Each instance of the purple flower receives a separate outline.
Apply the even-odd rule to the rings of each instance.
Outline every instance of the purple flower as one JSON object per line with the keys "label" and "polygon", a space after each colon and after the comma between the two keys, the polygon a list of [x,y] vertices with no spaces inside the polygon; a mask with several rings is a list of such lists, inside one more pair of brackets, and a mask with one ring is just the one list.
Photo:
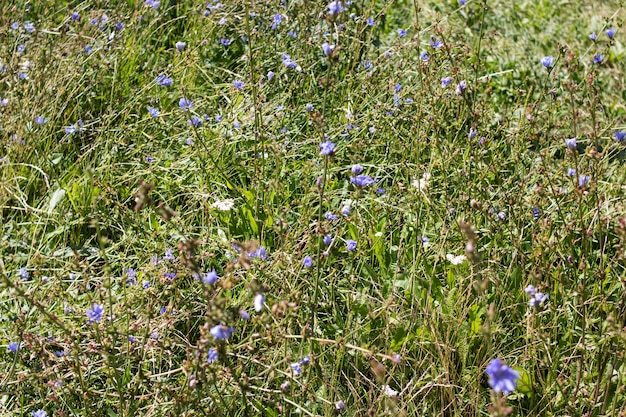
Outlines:
{"label": "purple flower", "polygon": [[589,35],[589,39],[595,42],[595,41],[597,38],[597,36],[595,32],[594,32]]}
{"label": "purple flower", "polygon": [[539,218],[541,214],[539,209],[537,209],[539,208],[535,206],[533,207],[532,208],[532,213],[534,218],[537,219]]}
{"label": "purple flower", "polygon": [[46,411],[39,409],[41,410],[39,410],[32,412],[32,416],[35,417],[48,417],[48,415]]}
{"label": "purple flower", "polygon": [[352,166],[351,170],[352,174],[356,175],[360,174],[363,170],[362,166],[358,164],[356,164]]}
{"label": "purple flower", "polygon": [[326,212],[324,216],[327,220],[329,220],[333,221],[338,219],[338,217],[331,212]]}
{"label": "purple flower", "polygon": [[26,47],[23,45],[18,45],[17,48],[17,52],[19,53],[23,53],[25,51]]}
{"label": "purple flower", "polygon": [[617,131],[614,133],[614,137],[616,141],[620,143],[624,141],[626,138],[626,132],[622,131]]}
{"label": "purple flower", "polygon": [[254,303],[253,301],[255,311],[258,312],[260,312],[262,310],[265,303],[265,298],[264,294],[257,294],[254,299]]}
{"label": "purple flower", "polygon": [[282,54],[281,57],[282,62],[287,68],[294,69],[297,71],[301,71],[301,67],[294,61],[290,58],[290,55],[286,54]]}
{"label": "purple flower", "polygon": [[463,81],[460,81],[456,88],[455,93],[456,95],[460,95],[463,94],[467,87],[466,81],[465,80],[461,80]]}
{"label": "purple flower", "polygon": [[327,246],[331,246],[330,245],[333,241],[333,237],[330,235],[325,235],[323,239],[323,243]]}
{"label": "purple flower", "polygon": [[239,313],[240,317],[246,321],[250,319],[250,315],[244,310],[240,310]]}
{"label": "purple flower", "polygon": [[213,339],[223,340],[227,340],[234,331],[234,328],[232,327],[227,326],[223,325],[216,325],[210,329],[210,334],[215,338]]}
{"label": "purple flower", "polygon": [[267,76],[268,81],[270,81],[274,78],[275,74],[272,70],[268,71]]}
{"label": "purple flower", "polygon": [[7,98],[4,98],[0,99],[0,106],[5,107],[8,105],[9,101],[9,99]]}
{"label": "purple flower", "polygon": [[294,363],[291,363],[290,366],[295,376],[296,375],[300,375],[302,372],[302,368],[300,363],[298,362]]}
{"label": "purple flower", "polygon": [[536,287],[535,287],[531,284],[530,284],[523,290],[530,296],[534,296],[536,293],[537,292]]}
{"label": "purple flower", "polygon": [[157,9],[160,5],[161,2],[157,0],[146,0],[145,3],[145,5],[154,9]]}
{"label": "purple flower", "polygon": [[32,22],[25,22],[24,24],[24,28],[25,28],[27,32],[31,33],[35,31],[35,28]]}
{"label": "purple flower", "polygon": [[593,58],[593,63],[595,64],[599,64],[603,61],[604,57],[602,54],[598,53],[596,53]]}
{"label": "purple flower", "polygon": [[341,208],[341,212],[344,217],[348,217],[350,215],[351,207],[350,205],[346,204]]}
{"label": "purple flower", "polygon": [[586,187],[588,184],[590,180],[590,176],[588,175],[581,175],[579,176],[579,180],[578,182],[580,187]]}
{"label": "purple flower", "polygon": [[554,61],[554,57],[552,56],[546,56],[541,59],[541,64],[546,68],[551,68],[553,65]]}
{"label": "purple flower", "polygon": [[332,16],[336,15],[341,12],[345,10],[345,9],[340,1],[332,1],[332,2],[328,4],[328,6],[329,14]]}
{"label": "purple flower", "polygon": [[232,44],[232,40],[227,38],[222,38],[221,37],[220,42],[223,46],[230,46],[228,45]]}
{"label": "purple flower", "polygon": [[47,123],[49,121],[43,116],[37,116],[35,119],[35,123],[38,125],[42,125]]}
{"label": "purple flower", "polygon": [[475,128],[471,127],[469,132],[468,135],[468,139],[470,139],[470,140],[475,138],[477,134],[477,130]]}
{"label": "purple flower", "polygon": [[193,127],[198,128],[203,126],[203,122],[201,119],[194,115],[188,120],[187,121],[188,124]]}
{"label": "purple flower", "polygon": [[330,56],[332,53],[335,47],[335,45],[332,45],[327,42],[322,43],[322,47],[323,51],[326,56]]}
{"label": "purple flower", "polygon": [[145,290],[146,289],[150,288],[150,282],[146,280],[142,281],[142,286]]}
{"label": "purple flower", "polygon": [[19,274],[21,279],[26,280],[30,279],[29,278],[29,274],[25,267],[21,267],[20,270]]}
{"label": "purple flower", "polygon": [[506,365],[499,359],[493,359],[487,367],[485,372],[489,377],[489,386],[497,393],[503,392],[506,396],[507,395],[516,389],[517,381],[520,377],[519,373]]}
{"label": "purple flower", "polygon": [[87,45],[84,50],[85,52],[85,53],[89,54],[93,51],[93,47],[89,45]]}
{"label": "purple flower", "polygon": [[12,30],[18,30],[19,28],[19,23],[17,22],[13,22],[10,27],[11,27]]}
{"label": "purple flower", "polygon": [[182,110],[186,110],[191,109],[194,105],[189,99],[182,97],[179,101],[179,108]]}
{"label": "purple flower", "polygon": [[283,16],[279,14],[275,14],[277,15],[274,15],[273,20],[271,27],[272,30],[276,30],[277,28],[283,20]]}
{"label": "purple flower", "polygon": [[531,295],[531,299],[529,300],[529,304],[531,308],[536,307],[544,303],[548,298],[548,294],[546,294],[539,292],[535,292],[535,293]]}
{"label": "purple flower", "polygon": [[204,284],[213,285],[218,281],[218,276],[215,270],[213,270],[203,275],[205,276],[202,277],[202,281]]}
{"label": "purple flower", "polygon": [[8,351],[12,353],[16,353],[19,349],[21,345],[21,343],[19,342],[10,342],[7,347]]}
{"label": "purple flower", "polygon": [[168,77],[164,74],[160,74],[160,75],[156,77],[155,82],[161,86],[163,86],[168,87],[172,85],[173,81],[171,77]]}
{"label": "purple flower", "polygon": [[116,31],[120,31],[122,30],[124,26],[123,22],[122,22],[115,24],[115,29]]}
{"label": "purple flower", "polygon": [[376,24],[376,23],[372,17],[368,17],[366,20],[367,25],[370,26],[375,26]]}
{"label": "purple flower", "polygon": [[76,21],[80,20],[80,14],[76,12],[73,12],[70,17],[71,20]]}
{"label": "purple flower", "polygon": [[311,268],[313,264],[312,258],[310,256],[306,256],[303,260],[303,266],[307,268]]}
{"label": "purple flower", "polygon": [[571,177],[574,177],[576,174],[576,170],[573,168],[568,168],[567,171],[567,175]]}
{"label": "purple flower", "polygon": [[176,42],[175,46],[178,51],[181,52],[185,49],[186,45],[187,45],[186,42],[180,41],[178,42]]}
{"label": "purple flower", "polygon": [[218,360],[218,352],[214,349],[210,348],[208,351],[207,363],[212,363]]}
{"label": "purple flower", "polygon": [[429,60],[430,57],[427,51],[423,50],[420,54],[420,59],[425,62]]}
{"label": "purple flower", "polygon": [[566,138],[565,141],[565,143],[568,149],[573,150],[575,150],[577,146],[577,139],[575,138]]}
{"label": "purple flower", "polygon": [[321,150],[319,154],[325,156],[330,155],[334,152],[335,148],[335,144],[333,143],[329,140],[325,141],[327,142],[324,142],[319,145]]}
{"label": "purple flower", "polygon": [[373,184],[377,182],[368,175],[358,175],[355,177],[351,177],[350,180],[353,184],[359,187],[365,187]]}
{"label": "purple flower", "polygon": [[407,33],[406,30],[402,29],[398,29],[397,32],[398,36],[401,38],[405,37]]}
{"label": "purple flower", "polygon": [[443,42],[440,40],[436,39],[433,37],[431,37],[430,46],[434,49],[438,49],[443,46]]}
{"label": "purple flower", "polygon": [[346,241],[346,247],[349,252],[350,252],[354,251],[357,247],[357,242],[353,240],[350,239]]}
{"label": "purple flower", "polygon": [[86,314],[88,319],[90,323],[93,322],[100,322],[102,319],[102,315],[104,311],[104,307],[100,304],[94,303],[92,307],[92,309],[89,309]]}
{"label": "purple flower", "polygon": [[152,118],[158,118],[160,113],[160,112],[158,109],[148,106],[147,109],[149,113]]}
{"label": "purple flower", "polygon": [[127,277],[127,281],[130,285],[134,285],[135,284],[136,276],[136,270],[132,268],[127,268],[125,271],[126,274],[128,278]]}
{"label": "purple flower", "polygon": [[233,83],[234,87],[238,90],[241,91],[243,90],[245,85],[242,81],[238,80],[235,80]]}
{"label": "purple flower", "polygon": [[615,30],[614,28],[610,28],[606,30],[605,33],[609,39],[613,39],[613,38],[615,34]]}
{"label": "purple flower", "polygon": [[342,400],[340,400],[335,403],[335,409],[338,411],[343,411],[347,408],[344,401]]}

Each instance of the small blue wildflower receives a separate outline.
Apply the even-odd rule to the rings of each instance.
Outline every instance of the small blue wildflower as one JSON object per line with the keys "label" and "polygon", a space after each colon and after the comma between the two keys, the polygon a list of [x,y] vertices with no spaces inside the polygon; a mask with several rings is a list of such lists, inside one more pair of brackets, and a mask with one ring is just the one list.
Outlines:
{"label": "small blue wildflower", "polygon": [[80,20],[80,14],[76,12],[74,12],[70,15],[70,19],[74,21],[76,21]]}
{"label": "small blue wildflower", "polygon": [[197,128],[199,128],[203,126],[203,121],[195,115],[190,118],[192,119],[187,120],[187,123],[191,126]]}
{"label": "small blue wildflower", "polygon": [[309,104],[311,103],[307,104],[305,108],[308,113],[312,112],[314,108],[313,104]]}
{"label": "small blue wildflower", "polygon": [[8,351],[12,353],[16,353],[19,349],[21,347],[21,343],[19,342],[10,342],[7,347]]}
{"label": "small blue wildflower", "polygon": [[468,139],[470,139],[470,140],[475,138],[477,134],[477,130],[475,128],[471,127],[468,134]]}
{"label": "small blue wildflower", "polygon": [[431,37],[430,44],[430,46],[434,49],[438,49],[443,46],[443,42],[440,40],[433,37]]}
{"label": "small blue wildflower", "polygon": [[517,381],[520,377],[519,373],[506,365],[499,359],[493,359],[487,367],[485,372],[489,377],[489,386],[497,393],[503,392],[506,396],[507,395],[516,389]]}
{"label": "small blue wildflower", "polygon": [[42,125],[48,123],[48,119],[47,119],[43,116],[37,116],[35,119],[35,123],[38,125]]}
{"label": "small blue wildflower", "polygon": [[176,42],[175,46],[178,51],[181,52],[185,49],[186,45],[187,45],[186,42],[181,41],[177,41],[179,42]]}
{"label": "small blue wildflower", "polygon": [[182,110],[186,110],[191,109],[194,105],[190,100],[184,97],[179,100],[179,108]]}
{"label": "small blue wildflower", "polygon": [[354,177],[350,177],[350,181],[355,185],[359,187],[365,187],[376,183],[377,182],[368,175],[358,175]]}
{"label": "small blue wildflower", "polygon": [[21,279],[26,280],[30,279],[29,278],[29,274],[25,267],[21,267],[20,270],[19,274]]}
{"label": "small blue wildflower", "polygon": [[239,310],[239,314],[241,318],[247,321],[250,320],[250,315],[244,310]]}
{"label": "small blue wildflower", "polygon": [[330,235],[326,235],[323,237],[323,241],[324,245],[329,246],[333,241],[333,237]]}
{"label": "small blue wildflower", "polygon": [[148,106],[147,109],[149,113],[152,118],[158,118],[160,114],[160,112],[158,109]]}
{"label": "small blue wildflower", "polygon": [[255,311],[258,312],[259,312],[263,309],[265,302],[265,298],[264,294],[260,294],[259,292],[254,298],[254,303],[253,301]]}
{"label": "small blue wildflower", "polygon": [[204,284],[213,285],[219,280],[218,276],[215,270],[213,270],[209,272],[204,274],[202,278],[202,281]]}
{"label": "small blue wildflower", "polygon": [[292,38],[297,39],[298,37],[297,33],[291,30],[290,30],[286,33],[287,35],[288,36]]}
{"label": "small blue wildflower", "polygon": [[532,209],[532,213],[534,218],[537,219],[541,216],[539,215],[541,215],[539,210],[538,207],[534,206]]}
{"label": "small blue wildflower", "polygon": [[567,171],[567,175],[571,177],[574,177],[576,174],[576,170],[573,168],[568,168]]}
{"label": "small blue wildflower", "polygon": [[41,410],[39,410],[32,412],[32,416],[35,417],[48,417],[48,415],[46,411],[39,409]]}
{"label": "small blue wildflower", "polygon": [[137,342],[137,338],[135,336],[131,335],[128,336],[128,341],[131,343],[135,343]]}
{"label": "small blue wildflower", "polygon": [[458,0],[459,7],[460,6],[461,6],[465,5],[467,0]]}
{"label": "small blue wildflower", "polygon": [[88,310],[86,314],[89,321],[90,322],[99,322],[102,320],[102,316],[104,311],[104,306],[100,304],[94,303],[91,309]]}
{"label": "small blue wildflower", "polygon": [[335,409],[338,411],[345,411],[347,408],[345,402],[342,400],[340,400],[335,403]]}
{"label": "small blue wildflower", "polygon": [[13,22],[10,27],[11,27],[12,30],[18,30],[19,28],[19,23],[17,22]]}
{"label": "small blue wildflower", "polygon": [[306,365],[310,364],[311,358],[309,355],[307,355],[300,359],[299,363],[302,365]]}
{"label": "small blue wildflower", "polygon": [[290,366],[295,376],[296,375],[300,375],[302,372],[302,367],[300,363],[296,362],[295,363],[291,363]]}
{"label": "small blue wildflower", "polygon": [[159,313],[161,315],[165,314],[167,311],[166,307],[165,306],[161,306]]}
{"label": "small blue wildflower", "polygon": [[596,53],[593,58],[593,63],[595,64],[599,64],[603,62],[604,56],[602,54],[598,53]]}
{"label": "small blue wildflower", "polygon": [[94,26],[99,24],[99,19],[98,18],[94,18],[90,20],[90,24]]}
{"label": "small blue wildflower", "polygon": [[219,353],[218,355],[218,353],[215,349],[211,348],[208,351],[207,363],[212,363],[218,360]]}
{"label": "small blue wildflower", "polygon": [[31,22],[25,22],[24,24],[24,28],[25,28],[27,32],[31,33],[35,31],[35,28],[33,23]]}
{"label": "small blue wildflower", "polygon": [[280,24],[283,20],[283,16],[280,14],[276,14],[275,16],[274,14],[273,21],[271,27],[272,30],[276,30]]}
{"label": "small blue wildflower", "polygon": [[350,239],[346,241],[346,247],[349,252],[350,252],[354,251],[357,247],[357,242],[353,240]]}
{"label": "small blue wildflower", "polygon": [[146,280],[142,281],[142,286],[145,290],[146,289],[150,288],[150,282]]}
{"label": "small blue wildflower", "polygon": [[590,180],[590,176],[588,175],[581,175],[579,176],[579,180],[578,182],[580,187],[586,187],[588,184]]}
{"label": "small blue wildflower", "polygon": [[326,156],[330,155],[334,152],[335,148],[335,144],[333,143],[329,140],[326,140],[328,141],[322,143],[319,145],[321,150],[320,155]]}
{"label": "small blue wildflower", "polygon": [[136,280],[136,270],[132,268],[127,268],[125,271],[125,272],[127,276],[127,281],[130,285],[134,285]]}
{"label": "small blue wildflower", "polygon": [[4,98],[0,99],[0,106],[5,107],[8,105],[9,101],[9,99],[7,98]]}
{"label": "small blue wildflower", "polygon": [[341,208],[341,212],[344,217],[348,217],[350,215],[351,207],[350,205],[346,204]]}
{"label": "small blue wildflower", "polygon": [[394,91],[396,92],[400,92],[402,89],[402,85],[400,83],[396,83],[394,87]]}
{"label": "small blue wildflower", "polygon": [[615,140],[619,143],[623,142],[626,138],[626,132],[622,131],[616,131],[614,134],[614,136]]}
{"label": "small blue wildflower", "polygon": [[301,71],[301,67],[294,61],[290,58],[290,55],[286,54],[282,54],[281,57],[282,62],[287,68],[294,69],[297,71]]}
{"label": "small blue wildflower", "polygon": [[407,33],[406,30],[402,29],[398,29],[397,32],[397,33],[400,38],[404,38],[405,37]]}
{"label": "small blue wildflower", "polygon": [[235,80],[233,83],[234,87],[238,90],[241,91],[243,90],[245,85],[242,81],[238,80]]}
{"label": "small blue wildflower", "polygon": [[597,36],[595,32],[594,32],[589,35],[589,39],[595,42],[597,38]]}
{"label": "small blue wildflower", "polygon": [[565,141],[565,143],[568,149],[573,150],[575,150],[577,146],[577,139],[575,138],[566,138]]}
{"label": "small blue wildflower", "polygon": [[327,5],[329,12],[330,16],[334,16],[341,12],[345,10],[345,9],[340,1],[333,1]]}
{"label": "small blue wildflower", "polygon": [[326,212],[324,216],[327,220],[329,220],[333,221],[338,219],[338,217],[331,212]]}
{"label": "small blue wildflower", "polygon": [[380,187],[378,187],[375,192],[379,195],[381,195],[381,196],[386,194],[386,190],[384,188]]}
{"label": "small blue wildflower", "polygon": [[232,44],[232,40],[228,38],[221,38],[220,41],[221,45],[226,46],[228,46]]}
{"label": "small blue wildflower", "polygon": [[120,31],[123,30],[124,25],[123,22],[122,22],[115,24],[115,29],[116,31]]}
{"label": "small blue wildflower", "polygon": [[26,47],[23,45],[18,45],[17,48],[16,47],[18,53],[22,53],[25,51]]}
{"label": "small blue wildflower", "polygon": [[546,68],[551,68],[553,65],[554,61],[554,57],[552,56],[546,56],[541,59],[541,64]]}
{"label": "small blue wildflower", "polygon": [[64,130],[67,135],[71,135],[82,131],[83,122],[80,119],[78,122],[72,125],[65,127],[65,129]]}
{"label": "small blue wildflower", "polygon": [[306,256],[303,260],[303,266],[307,268],[311,268],[313,264],[312,258],[310,256]]}
{"label": "small blue wildflower", "polygon": [[465,80],[461,80],[463,81],[460,81],[456,88],[455,93],[457,95],[462,95],[465,91],[467,87],[466,81]]}
{"label": "small blue wildflower", "polygon": [[366,20],[366,24],[369,26],[375,26],[376,24],[376,23],[372,17],[368,17]]}
{"label": "small blue wildflower", "polygon": [[161,2],[157,0],[146,0],[145,3],[145,5],[154,9],[157,9],[160,5]]}
{"label": "small blue wildflower", "polygon": [[148,155],[145,157],[145,161],[148,163],[152,163],[155,159],[152,157]]}
{"label": "small blue wildflower", "polygon": [[615,30],[614,28],[610,28],[606,30],[605,33],[609,39],[613,39],[616,31]]}
{"label": "small blue wildflower", "polygon": [[168,279],[170,281],[174,280],[176,278],[177,274],[176,272],[166,272],[164,273],[163,274],[164,278]]}
{"label": "small blue wildflower", "polygon": [[170,77],[168,77],[164,74],[161,74],[156,77],[155,82],[161,86],[168,87],[172,85],[173,81],[174,80]]}
{"label": "small blue wildflower", "polygon": [[275,74],[272,70],[268,71],[267,76],[268,81],[270,81],[274,78]]}
{"label": "small blue wildflower", "polygon": [[430,57],[427,51],[423,50],[420,54],[420,59],[425,62],[429,60]]}
{"label": "small blue wildflower", "polygon": [[210,329],[210,334],[212,335],[214,339],[223,340],[227,340],[234,331],[234,328],[232,327],[227,326],[223,325],[216,325]]}
{"label": "small blue wildflower", "polygon": [[332,53],[335,47],[335,45],[332,45],[327,42],[322,43],[322,47],[323,51],[326,56],[330,56]]}
{"label": "small blue wildflower", "polygon": [[93,50],[93,47],[91,45],[87,45],[84,50],[86,54],[91,54]]}

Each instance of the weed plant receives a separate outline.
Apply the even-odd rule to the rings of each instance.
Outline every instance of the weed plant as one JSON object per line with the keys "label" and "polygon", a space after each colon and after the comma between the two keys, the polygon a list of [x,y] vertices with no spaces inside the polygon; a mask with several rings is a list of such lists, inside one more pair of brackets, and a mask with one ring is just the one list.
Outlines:
{"label": "weed plant", "polygon": [[624,416],[626,411],[626,131],[623,10],[621,1],[471,0],[235,1],[231,0],[25,1],[0,1],[0,408],[2,416],[387,416]]}

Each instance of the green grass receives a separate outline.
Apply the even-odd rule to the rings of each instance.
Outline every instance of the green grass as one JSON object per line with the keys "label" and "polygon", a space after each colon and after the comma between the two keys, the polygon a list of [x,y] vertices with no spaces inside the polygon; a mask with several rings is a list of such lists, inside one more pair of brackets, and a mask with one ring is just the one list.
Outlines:
{"label": "green grass", "polygon": [[[0,158],[0,408],[2,415],[29,416],[42,409],[50,416],[286,415],[617,416],[623,413],[625,372],[626,142],[615,140],[615,132],[626,130],[622,2],[487,1],[357,2],[333,18],[323,2],[224,2],[205,16],[206,2],[169,0],[153,10],[142,1],[94,1],[0,3],[0,91]],[[484,369],[496,357],[520,372],[516,390],[507,396],[492,391]],[[350,182],[355,163],[377,182],[361,189]],[[545,304],[530,308],[527,285],[549,296]],[[228,340],[217,340],[210,330],[220,324],[235,328]],[[105,308],[101,321],[89,323],[86,313],[97,303]],[[331,156],[320,155],[320,144],[328,140],[337,145]],[[200,281],[212,269],[220,278],[213,286]],[[265,294],[265,308],[254,312],[253,298]],[[155,82],[162,73],[174,80],[168,88]],[[282,54],[288,54],[301,70],[285,67]],[[539,61],[549,54],[556,60],[549,71]],[[330,56],[323,55],[322,42],[337,45]],[[178,107],[183,96],[194,104],[187,112]],[[229,198],[234,204],[228,211],[214,205]],[[309,356],[298,376],[292,365]],[[577,137],[576,149],[568,149],[564,139]],[[209,349],[218,351],[218,361],[207,362]],[[270,28],[277,12],[284,17],[276,29]],[[461,95],[454,92],[462,79],[468,87]],[[83,126],[71,135],[65,129],[82,121]],[[468,257],[456,266],[447,255]],[[439,50],[429,46],[431,38],[443,41]],[[160,109],[158,118],[150,117],[148,106]],[[10,342],[22,343],[17,353],[9,351]],[[358,242],[356,250],[347,251],[348,239]],[[589,184],[579,185],[579,175],[589,175]],[[36,27],[32,34],[23,27],[30,20]],[[605,57],[599,65],[592,62],[598,52]],[[28,80],[19,79],[28,61]],[[604,32],[616,28],[612,41]],[[192,115],[203,122],[191,127]],[[137,272],[131,283],[128,268]]]}

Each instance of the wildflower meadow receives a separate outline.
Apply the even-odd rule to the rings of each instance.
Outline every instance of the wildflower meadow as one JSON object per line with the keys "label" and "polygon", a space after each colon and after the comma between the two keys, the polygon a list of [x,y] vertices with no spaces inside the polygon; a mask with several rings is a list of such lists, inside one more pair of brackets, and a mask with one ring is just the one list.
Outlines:
{"label": "wildflower meadow", "polygon": [[626,84],[623,0],[354,0],[330,1],[290,0],[4,0],[0,2],[0,416],[64,417],[193,416],[613,416],[626,417]]}

